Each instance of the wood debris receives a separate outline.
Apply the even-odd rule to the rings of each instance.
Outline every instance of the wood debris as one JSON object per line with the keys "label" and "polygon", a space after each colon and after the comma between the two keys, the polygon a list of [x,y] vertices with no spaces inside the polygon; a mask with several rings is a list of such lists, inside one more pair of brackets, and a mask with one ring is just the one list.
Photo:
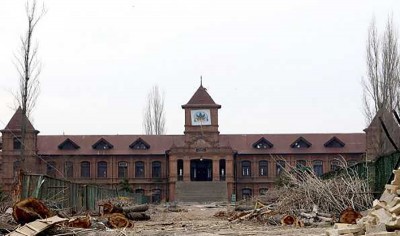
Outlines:
{"label": "wood debris", "polygon": [[50,217],[52,214],[45,204],[38,199],[34,198],[26,198],[14,204],[12,216],[16,222],[22,225],[36,220],[38,219],[42,219]]}
{"label": "wood debris", "polygon": [[51,226],[57,223],[58,223],[69,220],[67,219],[56,216],[54,216],[46,219],[39,219],[29,223],[25,224],[25,225],[18,228],[12,232],[8,234],[6,235],[8,236],[32,236],[36,235],[45,230]]}
{"label": "wood debris", "polygon": [[350,234],[355,235],[400,235],[400,183],[400,169],[393,171],[395,177],[391,184],[385,185],[385,190],[379,199],[375,199],[373,202],[373,208],[368,210],[367,216],[361,217],[361,215],[353,213],[351,208],[345,210],[340,217],[340,222],[352,223],[350,224],[345,224],[339,223],[335,224],[334,229],[329,230],[325,233],[329,236],[344,235]]}

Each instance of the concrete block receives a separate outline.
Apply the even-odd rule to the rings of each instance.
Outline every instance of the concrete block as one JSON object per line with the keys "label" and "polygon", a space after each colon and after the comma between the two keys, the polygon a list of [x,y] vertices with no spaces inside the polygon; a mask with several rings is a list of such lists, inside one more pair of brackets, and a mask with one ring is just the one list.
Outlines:
{"label": "concrete block", "polygon": [[368,233],[365,235],[370,236],[397,236],[398,234],[394,232],[390,232],[383,231],[383,232],[372,233],[370,234]]}
{"label": "concrete block", "polygon": [[353,233],[353,234],[358,233],[363,234],[365,231],[363,226],[359,225],[347,225],[349,226],[345,226],[339,229],[337,229],[339,234],[342,235],[342,234],[346,234]]}
{"label": "concrete block", "polygon": [[365,224],[366,230],[366,235],[369,235],[373,233],[377,233],[379,232],[386,231],[386,225],[382,223],[380,223],[376,225],[370,224]]}
{"label": "concrete block", "polygon": [[400,197],[395,197],[392,201],[387,204],[387,207],[390,208],[394,207],[395,205],[400,204]]}
{"label": "concrete block", "polygon": [[326,236],[339,236],[338,230],[336,229],[331,229],[324,231],[326,232]]}
{"label": "concrete block", "polygon": [[394,198],[397,197],[397,193],[395,194],[396,193],[392,193],[388,190],[385,190],[382,194],[379,200],[384,202],[389,203],[392,201],[393,201]]}
{"label": "concrete block", "polygon": [[377,224],[381,223],[385,223],[384,224],[392,220],[392,216],[386,209],[382,208],[381,209],[375,210],[370,213],[370,215],[376,217],[377,219]]}
{"label": "concrete block", "polygon": [[[377,199],[376,198],[373,202],[373,208],[377,210],[381,208],[386,208],[387,203],[385,201],[381,201]],[[391,201],[391,203],[393,202],[395,201]]]}
{"label": "concrete block", "polygon": [[396,192],[399,188],[399,186],[397,185],[386,184],[385,187],[385,189],[389,191],[391,193],[396,193],[397,195],[397,192]]}
{"label": "concrete block", "polygon": [[400,213],[400,204],[399,204],[397,205],[396,205],[393,207],[389,209],[390,214],[391,213],[395,213],[393,214],[399,215]]}
{"label": "concrete block", "polygon": [[394,178],[391,182],[392,185],[399,185],[400,187],[400,169],[396,169],[398,170],[393,170]]}

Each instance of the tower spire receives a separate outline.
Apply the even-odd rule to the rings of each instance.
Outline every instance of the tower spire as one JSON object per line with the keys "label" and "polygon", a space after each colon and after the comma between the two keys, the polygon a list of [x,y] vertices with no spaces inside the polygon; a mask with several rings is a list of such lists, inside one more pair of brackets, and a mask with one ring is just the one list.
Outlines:
{"label": "tower spire", "polygon": [[202,88],[202,74],[200,77],[200,83],[201,81],[200,85]]}

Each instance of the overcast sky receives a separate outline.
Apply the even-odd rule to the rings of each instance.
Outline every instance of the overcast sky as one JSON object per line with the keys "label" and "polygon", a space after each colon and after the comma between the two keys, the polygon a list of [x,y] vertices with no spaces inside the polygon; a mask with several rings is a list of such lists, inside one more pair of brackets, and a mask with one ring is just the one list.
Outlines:
{"label": "overcast sky", "polygon": [[[223,105],[219,112],[220,133],[297,133],[336,132],[362,132],[366,125],[362,109],[362,78],[365,74],[365,45],[368,27],[374,15],[381,32],[389,14],[393,15],[398,30],[400,23],[400,1],[336,1],[316,1],[298,0],[288,1],[180,0],[84,0],[44,0],[47,12],[37,27],[35,38],[39,44],[39,56],[43,65],[40,77],[41,91],[33,116],[34,126],[44,134],[143,134],[142,117],[146,95],[153,85],[157,85],[165,92],[166,124],[168,134],[182,134],[184,129],[184,113],[180,105],[187,103],[200,84],[200,75],[203,75],[203,84],[216,103]],[[13,98],[10,91],[18,88],[18,75],[13,63],[13,58],[19,47],[19,38],[26,28],[24,0],[2,0],[0,11],[0,127],[5,127],[12,115]]]}

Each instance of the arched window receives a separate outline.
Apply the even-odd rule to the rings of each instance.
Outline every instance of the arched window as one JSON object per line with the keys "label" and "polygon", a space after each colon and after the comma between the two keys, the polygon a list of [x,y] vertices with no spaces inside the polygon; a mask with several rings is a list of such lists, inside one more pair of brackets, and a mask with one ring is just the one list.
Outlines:
{"label": "arched window", "polygon": [[118,177],[121,178],[127,178],[128,176],[128,163],[124,161],[120,161],[119,163],[118,161]]}
{"label": "arched window", "polygon": [[323,162],[320,160],[317,160],[313,161],[313,170],[316,176],[321,176],[323,173]]}
{"label": "arched window", "polygon": [[136,189],[135,192],[136,194],[140,194],[144,195],[144,191],[145,193],[144,189],[138,188],[140,189]]}
{"label": "arched window", "polygon": [[277,176],[281,174],[283,170],[284,168],[285,170],[285,161],[283,160],[278,160],[276,163],[276,174]]}
{"label": "arched window", "polygon": [[357,161],[353,160],[348,160],[347,165],[350,166],[348,167],[353,166],[357,164]]}
{"label": "arched window", "polygon": [[249,161],[243,161],[241,162],[242,166],[242,176],[251,176],[251,162]]}
{"label": "arched window", "polygon": [[259,176],[268,176],[268,162],[264,160],[260,161],[259,162]]}
{"label": "arched window", "polygon": [[135,177],[138,178],[144,178],[145,176],[144,162],[140,161],[136,161],[138,162],[135,162]]}
{"label": "arched window", "polygon": [[268,188],[260,188],[259,191],[259,195],[266,195],[268,190]]}
{"label": "arched window", "polygon": [[84,162],[81,162],[81,177],[85,178],[89,178],[90,176],[90,162],[86,161],[82,161]]}
{"label": "arched window", "polygon": [[161,190],[159,189],[153,189],[152,192],[152,202],[155,203],[159,203],[161,200]]}
{"label": "arched window", "polygon": [[226,177],[226,160],[224,159],[220,159],[219,162],[219,167],[220,179],[221,181],[225,181]]}
{"label": "arched window", "polygon": [[331,161],[330,165],[331,171],[335,171],[339,169],[340,168],[339,165],[339,161],[333,160],[335,161]]}
{"label": "arched window", "polygon": [[153,161],[152,164],[152,178],[161,178],[161,162],[159,161]]}
{"label": "arched window", "polygon": [[242,188],[242,199],[250,199],[252,196],[252,189],[248,188],[244,188],[243,190]]}
{"label": "arched window", "polygon": [[64,174],[66,178],[72,178],[73,176],[73,162],[70,161],[66,161],[64,167]]}
{"label": "arched window", "polygon": [[307,165],[305,160],[297,160],[296,163],[296,168],[301,168],[299,169],[306,167]]}
{"label": "arched window", "polygon": [[107,162],[103,161],[101,161],[97,163],[97,177],[102,178],[106,178],[107,176]]}
{"label": "arched window", "polygon": [[46,172],[48,176],[55,177],[56,175],[56,163],[54,161],[50,161],[48,162],[47,163],[47,172]]}

